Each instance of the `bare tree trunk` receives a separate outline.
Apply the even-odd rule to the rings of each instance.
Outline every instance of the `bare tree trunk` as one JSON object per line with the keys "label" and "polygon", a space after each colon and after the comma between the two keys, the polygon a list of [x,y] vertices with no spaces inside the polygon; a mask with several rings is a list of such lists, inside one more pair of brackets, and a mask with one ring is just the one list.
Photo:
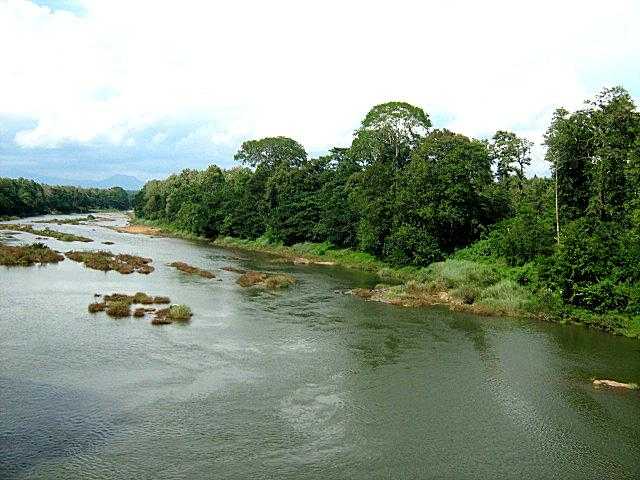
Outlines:
{"label": "bare tree trunk", "polygon": [[560,229],[559,214],[558,191],[558,169],[556,164],[555,173],[555,205],[556,227],[556,232],[557,244],[560,245]]}

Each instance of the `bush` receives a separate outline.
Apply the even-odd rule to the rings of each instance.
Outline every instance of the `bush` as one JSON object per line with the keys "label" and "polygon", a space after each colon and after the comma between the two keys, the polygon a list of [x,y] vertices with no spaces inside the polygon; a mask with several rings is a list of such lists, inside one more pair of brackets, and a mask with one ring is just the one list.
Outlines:
{"label": "bush", "polygon": [[628,309],[633,313],[637,308],[639,272],[638,243],[636,238],[624,232],[618,224],[586,217],[567,224],[562,231],[562,243],[553,256],[540,261],[540,277],[542,282],[560,294],[566,303],[595,312],[603,312],[613,310],[623,311]]}
{"label": "bush", "polygon": [[106,307],[106,304],[101,302],[97,302],[95,303],[91,303],[88,307],[89,314],[90,313],[96,313],[102,311],[104,311]]}
{"label": "bush", "polygon": [[186,305],[172,305],[168,310],[166,315],[169,319],[179,321],[185,321],[190,319],[193,315],[191,309]]}
{"label": "bush", "polygon": [[459,287],[451,292],[451,296],[459,300],[463,303],[469,305],[474,304],[480,295],[480,289],[476,287],[469,285]]}
{"label": "bush", "polygon": [[130,304],[126,302],[112,302],[107,304],[106,308],[106,312],[109,316],[117,318],[127,317],[131,315]]}
{"label": "bush", "polygon": [[535,301],[532,292],[509,279],[505,279],[485,289],[478,300],[481,304],[489,307],[496,312],[507,315],[517,315],[525,311],[531,311]]}
{"label": "bush", "polygon": [[419,279],[424,282],[433,281],[445,286],[446,289],[452,289],[457,287],[470,285],[482,288],[495,284],[503,277],[497,267],[476,262],[464,260],[457,260],[449,259],[443,262],[437,262],[419,272]]}
{"label": "bush", "polygon": [[392,234],[385,239],[383,252],[386,260],[397,265],[427,265],[442,258],[443,255],[435,238],[424,229],[405,224],[394,230]]}

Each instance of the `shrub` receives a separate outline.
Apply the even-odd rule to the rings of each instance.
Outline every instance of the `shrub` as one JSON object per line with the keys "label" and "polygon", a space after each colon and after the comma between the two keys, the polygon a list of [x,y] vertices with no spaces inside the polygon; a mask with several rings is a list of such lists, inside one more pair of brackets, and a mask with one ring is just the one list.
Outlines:
{"label": "shrub", "polygon": [[133,303],[144,304],[152,304],[155,302],[154,301],[153,297],[152,297],[147,294],[143,292],[137,292],[133,297]]}
{"label": "shrub", "polygon": [[130,307],[130,303],[119,301],[121,302],[114,302],[108,303],[106,307],[106,311],[107,315],[117,318],[127,317],[131,315]]}
{"label": "shrub", "polygon": [[395,229],[392,234],[385,239],[383,252],[386,259],[390,262],[397,265],[427,265],[442,258],[442,253],[435,238],[424,229],[405,224]]}
{"label": "shrub", "polygon": [[106,304],[101,302],[95,302],[88,305],[88,311],[91,313],[96,313],[102,311],[104,311],[106,307]]}
{"label": "shrub", "polygon": [[191,310],[188,306],[184,305],[172,305],[168,310],[166,315],[170,320],[184,321],[189,320],[193,315]]}
{"label": "shrub", "polygon": [[495,266],[464,260],[457,260],[449,259],[443,262],[437,262],[419,272],[418,276],[420,281],[425,282],[432,281],[444,286],[447,289],[451,289],[466,285],[471,285],[482,288],[495,284],[502,278],[501,272]]}
{"label": "shrub", "polygon": [[514,281],[510,279],[505,279],[483,290],[478,301],[483,305],[490,307],[497,313],[508,315],[517,315],[530,310],[534,298],[531,292]]}
{"label": "shrub", "polygon": [[463,303],[469,305],[473,304],[480,295],[480,290],[476,287],[469,285],[464,285],[452,291],[451,294],[452,297],[459,300]]}
{"label": "shrub", "polygon": [[272,275],[267,277],[263,282],[265,287],[270,289],[283,288],[290,286],[296,282],[295,278],[290,275],[284,274],[280,274],[276,275]]}

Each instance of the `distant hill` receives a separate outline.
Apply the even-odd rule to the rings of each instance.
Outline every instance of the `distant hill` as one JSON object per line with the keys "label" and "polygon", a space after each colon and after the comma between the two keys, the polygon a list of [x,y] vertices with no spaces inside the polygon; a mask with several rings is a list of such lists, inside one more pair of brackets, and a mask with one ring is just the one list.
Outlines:
{"label": "distant hill", "polygon": [[99,181],[94,182],[94,186],[101,188],[107,188],[116,186],[124,188],[126,190],[139,190],[143,187],[144,183],[142,181],[135,177],[127,175],[114,175]]}
{"label": "distant hill", "polygon": [[34,180],[38,182],[50,185],[63,185],[76,186],[86,188],[101,188],[120,187],[126,190],[140,190],[145,183],[133,176],[119,174],[100,180],[77,180],[55,177],[32,175],[12,175],[14,178],[20,176]]}

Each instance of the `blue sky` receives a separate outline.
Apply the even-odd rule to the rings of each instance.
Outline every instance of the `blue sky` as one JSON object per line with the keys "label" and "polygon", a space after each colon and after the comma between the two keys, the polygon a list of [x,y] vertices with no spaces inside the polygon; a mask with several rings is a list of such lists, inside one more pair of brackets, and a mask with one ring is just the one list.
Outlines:
{"label": "blue sky", "polygon": [[128,173],[146,181],[186,168],[202,168],[211,163],[231,167],[233,154],[244,139],[283,134],[299,140],[311,154],[321,154],[331,147],[348,145],[354,129],[371,105],[391,100],[403,100],[425,108],[436,125],[483,139],[499,129],[509,129],[536,142],[531,175],[548,172],[541,140],[555,107],[575,108],[605,86],[624,85],[638,102],[640,92],[640,1],[541,1],[531,2],[453,0],[449,2],[324,1],[320,2],[238,0],[234,2],[123,0],[0,1],[0,175],[47,176],[83,180]]}

